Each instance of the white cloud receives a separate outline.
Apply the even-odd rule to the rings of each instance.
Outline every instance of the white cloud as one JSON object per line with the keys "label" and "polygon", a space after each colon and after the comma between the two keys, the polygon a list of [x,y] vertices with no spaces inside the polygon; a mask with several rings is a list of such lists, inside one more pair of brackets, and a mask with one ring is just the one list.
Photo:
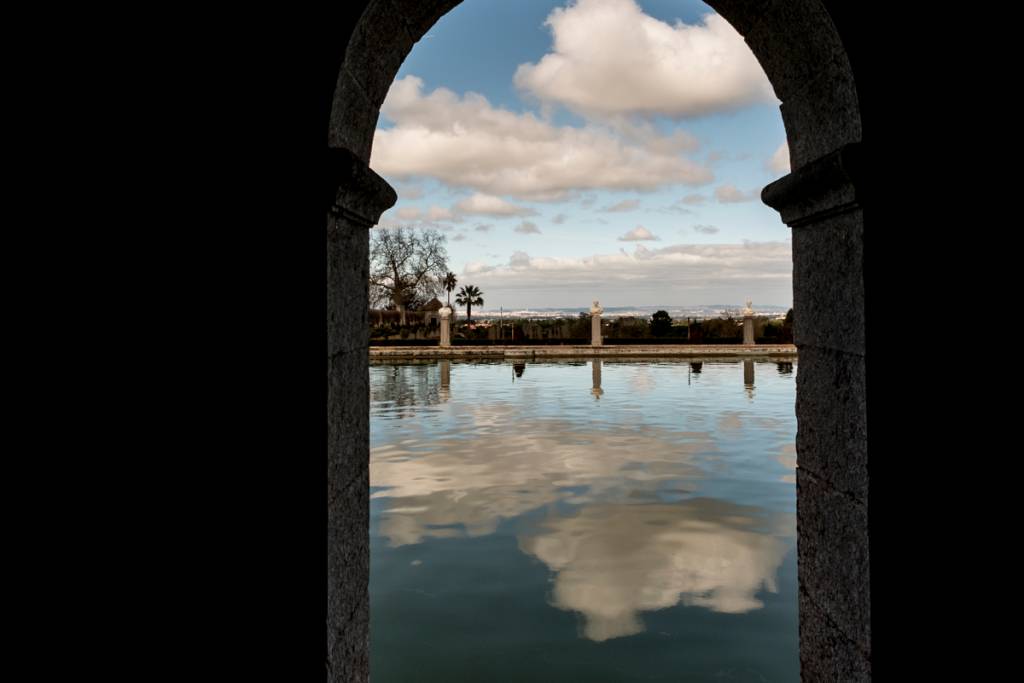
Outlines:
{"label": "white cloud", "polygon": [[539,234],[541,233],[536,224],[528,221],[524,221],[514,228],[515,232],[523,234]]}
{"label": "white cloud", "polygon": [[726,184],[715,189],[715,197],[721,203],[738,203],[751,201],[760,198],[760,190],[754,189],[747,192],[742,191],[731,184]]}
{"label": "white cloud", "polygon": [[480,232],[488,232],[492,229],[493,225],[491,224],[479,224],[475,226],[474,230]]}
{"label": "white cloud", "polygon": [[462,220],[461,216],[454,214],[451,209],[435,206],[431,206],[426,213],[426,219],[429,221],[448,221],[459,222]]}
{"label": "white cloud", "polygon": [[711,170],[681,155],[683,151],[693,147],[693,138],[684,134],[661,136],[650,126],[555,126],[529,113],[520,114],[493,107],[483,96],[469,92],[462,97],[442,87],[424,95],[422,80],[412,75],[394,81],[380,112],[395,124],[392,128],[376,130],[370,166],[381,175],[402,179],[429,176],[455,187],[468,187],[482,193],[548,201],[563,199],[572,191],[592,189],[651,190],[674,184],[706,184],[714,179]]}
{"label": "white cloud", "polygon": [[513,268],[522,268],[529,267],[530,263],[530,259],[529,255],[521,251],[516,251],[511,255],[509,262],[509,266]]}
{"label": "white cloud", "polygon": [[422,215],[421,209],[414,207],[404,207],[396,210],[396,215],[398,219],[406,221],[414,221],[419,219]]}
{"label": "white cloud", "polygon": [[619,241],[651,241],[660,239],[644,227],[639,225],[635,229],[618,238]]}
{"label": "white cloud", "polygon": [[788,141],[784,141],[771,157],[766,163],[769,170],[776,174],[785,174],[790,172],[790,163]]}
{"label": "white cloud", "polygon": [[639,206],[640,201],[636,199],[629,200],[624,200],[613,205],[600,209],[605,212],[626,212],[635,209]]}
{"label": "white cloud", "polygon": [[499,197],[480,193],[476,193],[470,197],[456,204],[454,208],[462,214],[472,214],[502,217],[507,216],[515,216],[536,215],[536,211],[532,209],[511,203]]}
{"label": "white cloud", "polygon": [[555,40],[552,51],[535,64],[520,64],[515,75],[516,86],[547,102],[559,103],[588,116],[612,116],[634,114],[683,118],[733,110],[759,102],[778,102],[769,81],[747,45],[731,25],[716,13],[703,16],[702,22],[691,26],[678,21],[674,26],[645,15],[633,0],[577,0],[576,4],[554,10],[546,19]]}
{"label": "white cloud", "polygon": [[452,239],[453,242],[464,241],[466,238],[465,234],[461,233],[455,235]]}
{"label": "white cloud", "polygon": [[569,217],[565,214],[560,213],[552,218],[552,222],[556,224],[563,224]]}
{"label": "white cloud", "polygon": [[693,228],[695,231],[704,234],[714,234],[719,232],[719,228],[715,226],[711,225],[694,225]]}

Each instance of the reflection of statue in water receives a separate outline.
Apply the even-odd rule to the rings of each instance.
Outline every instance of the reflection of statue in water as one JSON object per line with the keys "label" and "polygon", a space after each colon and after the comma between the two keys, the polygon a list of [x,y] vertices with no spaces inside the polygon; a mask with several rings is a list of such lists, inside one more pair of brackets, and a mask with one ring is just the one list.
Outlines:
{"label": "reflection of statue in water", "polygon": [[754,362],[751,360],[743,360],[743,371],[745,391],[749,399],[752,399],[754,394]]}
{"label": "reflection of statue in water", "polygon": [[439,360],[440,374],[440,386],[438,392],[439,397],[442,402],[448,401],[450,397],[450,360]]}
{"label": "reflection of statue in water", "polygon": [[522,377],[526,364],[525,362],[514,362],[512,366],[514,371],[514,377]]}
{"label": "reflection of statue in water", "polygon": [[598,359],[592,360],[592,375],[593,387],[591,391],[592,394],[598,401],[604,392],[601,386],[602,360]]}

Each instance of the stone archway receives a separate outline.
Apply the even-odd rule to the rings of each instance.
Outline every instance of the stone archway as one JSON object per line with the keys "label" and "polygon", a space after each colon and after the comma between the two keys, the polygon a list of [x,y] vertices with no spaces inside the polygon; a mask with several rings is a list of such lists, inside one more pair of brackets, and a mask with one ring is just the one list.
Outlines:
{"label": "stone archway", "polygon": [[[870,680],[871,674],[870,566],[868,548],[868,472],[866,421],[863,209],[856,185],[861,175],[861,115],[854,78],[844,43],[827,9],[830,0],[705,0],[743,35],[775,88],[790,147],[792,173],[764,188],[762,197],[793,230],[795,341],[800,351],[797,382],[797,506],[801,675],[804,680]],[[395,192],[367,166],[379,109],[400,66],[416,41],[442,16],[462,0],[354,0],[347,5],[351,32],[341,31],[338,58],[331,65],[332,84],[326,169],[328,281],[328,680],[367,681],[369,636],[369,493],[368,332],[364,323],[367,309],[368,231],[397,199]]]}

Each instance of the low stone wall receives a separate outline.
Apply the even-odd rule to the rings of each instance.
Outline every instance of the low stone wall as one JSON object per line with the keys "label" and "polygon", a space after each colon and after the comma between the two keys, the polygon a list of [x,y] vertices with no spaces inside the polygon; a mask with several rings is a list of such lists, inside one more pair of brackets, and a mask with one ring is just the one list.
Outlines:
{"label": "low stone wall", "polygon": [[403,358],[536,358],[559,357],[719,357],[725,356],[742,357],[776,355],[796,357],[798,348],[793,344],[744,346],[738,345],[664,345],[570,346],[481,346],[435,347],[410,346],[406,347],[369,347],[370,359]]}

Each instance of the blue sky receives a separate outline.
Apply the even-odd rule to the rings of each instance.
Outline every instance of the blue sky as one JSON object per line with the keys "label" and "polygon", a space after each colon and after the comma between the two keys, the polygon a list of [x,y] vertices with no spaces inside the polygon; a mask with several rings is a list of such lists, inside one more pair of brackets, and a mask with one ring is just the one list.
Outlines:
{"label": "blue sky", "polygon": [[401,68],[382,109],[370,164],[398,190],[399,202],[381,218],[380,229],[398,225],[438,228],[446,234],[450,267],[462,284],[475,284],[483,290],[486,310],[588,305],[595,298],[607,306],[678,305],[737,302],[790,306],[792,301],[790,234],[776,212],[759,202],[760,188],[789,171],[784,129],[771,85],[738,34],[704,3],[681,0],[466,0],[443,18],[417,43]]}

